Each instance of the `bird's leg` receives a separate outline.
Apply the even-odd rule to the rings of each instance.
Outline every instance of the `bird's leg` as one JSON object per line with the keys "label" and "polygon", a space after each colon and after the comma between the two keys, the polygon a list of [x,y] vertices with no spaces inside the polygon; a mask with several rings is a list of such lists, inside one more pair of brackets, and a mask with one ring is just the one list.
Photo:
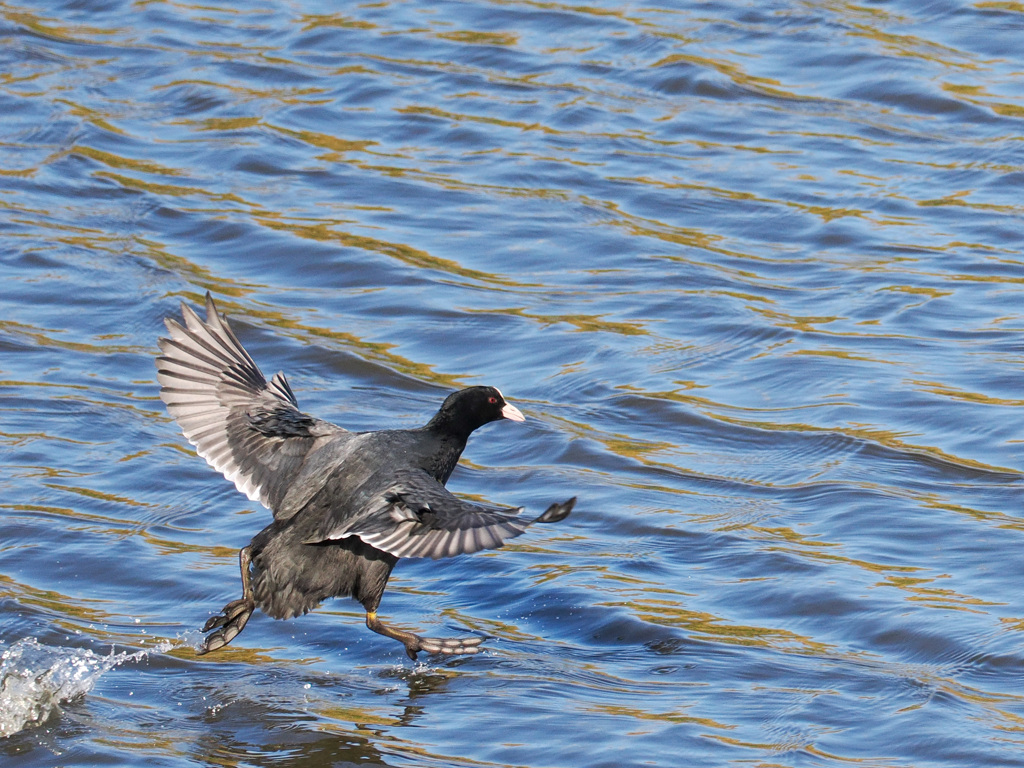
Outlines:
{"label": "bird's leg", "polygon": [[422,637],[415,634],[387,626],[378,619],[375,611],[368,611],[366,615],[366,624],[368,628],[377,633],[399,641],[404,645],[408,656],[415,661],[420,651],[430,654],[455,655],[465,655],[477,653],[484,638],[480,637],[454,638],[442,638]]}
{"label": "bird's leg", "polygon": [[202,628],[203,633],[215,630],[205,638],[197,654],[201,655],[221,648],[228,644],[241,632],[255,608],[251,579],[249,570],[251,561],[251,548],[248,546],[240,550],[239,557],[243,594],[242,598],[229,602],[222,610],[221,614],[211,617]]}

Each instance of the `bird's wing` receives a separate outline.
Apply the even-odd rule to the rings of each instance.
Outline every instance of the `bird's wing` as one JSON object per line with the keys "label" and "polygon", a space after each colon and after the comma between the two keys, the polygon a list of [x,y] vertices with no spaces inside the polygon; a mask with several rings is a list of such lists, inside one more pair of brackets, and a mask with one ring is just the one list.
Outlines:
{"label": "bird's wing", "polygon": [[500,547],[504,542],[521,534],[534,522],[556,522],[567,517],[576,499],[551,505],[545,513],[533,520],[518,517],[523,508],[498,507],[465,501],[452,494],[439,482],[422,470],[401,470],[391,473],[390,480],[378,491],[371,495],[367,511],[346,525],[334,530],[325,538],[334,539],[355,536],[374,547],[398,557],[430,558],[435,559]]}
{"label": "bird's wing", "polygon": [[269,384],[218,311],[211,296],[207,292],[205,322],[188,306],[182,305],[184,325],[172,319],[165,320],[170,337],[158,340],[162,355],[156,358],[161,399],[199,455],[236,485],[239,491],[276,512],[309,452],[323,438],[345,432],[341,428],[299,412],[292,390],[283,374],[275,374]]}

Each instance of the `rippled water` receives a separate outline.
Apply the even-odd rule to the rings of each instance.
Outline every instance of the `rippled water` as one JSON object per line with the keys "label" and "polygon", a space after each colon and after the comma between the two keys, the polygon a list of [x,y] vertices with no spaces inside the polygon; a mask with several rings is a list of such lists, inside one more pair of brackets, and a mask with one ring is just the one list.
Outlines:
{"label": "rippled water", "polygon": [[[1024,766],[1024,384],[1024,6],[1016,2],[545,3],[522,0],[339,3],[242,0],[231,4],[96,0],[30,4],[0,0],[0,510],[0,761],[6,766],[96,765],[677,766]],[[237,549],[270,518],[194,456],[158,400],[153,360],[163,318],[211,290],[266,373],[286,370],[303,408],[353,429],[420,425],[454,386],[493,383],[528,414],[526,424],[493,424],[475,435],[450,487],[477,498],[532,507],[578,494],[578,509],[563,525],[535,529],[501,551],[440,562],[402,561],[380,610],[396,623],[436,634],[480,631],[492,637],[480,656],[410,665],[398,644],[366,631],[358,604],[336,600],[300,620],[276,622],[258,614],[231,647],[197,658],[198,626],[238,592]]]}

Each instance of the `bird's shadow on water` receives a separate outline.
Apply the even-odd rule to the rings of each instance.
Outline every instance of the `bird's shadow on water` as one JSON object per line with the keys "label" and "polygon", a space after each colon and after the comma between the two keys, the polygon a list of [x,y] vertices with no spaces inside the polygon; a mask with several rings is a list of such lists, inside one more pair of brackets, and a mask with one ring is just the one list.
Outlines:
{"label": "bird's shadow on water", "polygon": [[290,766],[392,766],[396,755],[413,757],[423,749],[399,732],[418,725],[427,716],[431,699],[450,692],[452,683],[460,676],[457,660],[427,661],[398,663],[381,667],[359,667],[341,672],[311,672],[289,665],[245,673],[249,680],[237,687],[237,677],[228,671],[228,679],[205,693],[204,699],[218,702],[203,709],[196,719],[199,732],[190,750],[190,757],[202,764],[228,764],[244,756],[247,765],[270,766],[286,762]]}

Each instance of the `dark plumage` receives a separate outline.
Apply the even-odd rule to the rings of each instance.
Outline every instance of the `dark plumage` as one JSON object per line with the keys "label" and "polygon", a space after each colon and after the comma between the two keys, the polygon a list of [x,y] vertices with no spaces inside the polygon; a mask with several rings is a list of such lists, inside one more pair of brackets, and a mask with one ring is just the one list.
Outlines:
{"label": "dark plumage", "polygon": [[285,619],[304,614],[329,597],[352,596],[364,606],[369,629],[402,642],[412,660],[420,652],[450,654],[476,653],[482,637],[447,639],[421,637],[383,624],[375,615],[392,569],[401,557],[441,558],[498,547],[534,523],[560,522],[570,513],[576,498],[552,505],[534,521],[516,517],[521,510],[466,502],[444,488],[473,430],[501,418],[522,421],[524,416],[493,387],[471,387],[451,394],[424,428],[355,433],[301,412],[286,378],[279,372],[268,383],[206,294],[206,321],[183,303],[184,325],[167,318],[169,337],[158,340],[163,354],[156,360],[162,400],[198,453],[249,497],[272,510],[274,518],[240,553],[243,594],[206,623],[201,654],[221,648],[239,635],[256,606],[274,618]]}

